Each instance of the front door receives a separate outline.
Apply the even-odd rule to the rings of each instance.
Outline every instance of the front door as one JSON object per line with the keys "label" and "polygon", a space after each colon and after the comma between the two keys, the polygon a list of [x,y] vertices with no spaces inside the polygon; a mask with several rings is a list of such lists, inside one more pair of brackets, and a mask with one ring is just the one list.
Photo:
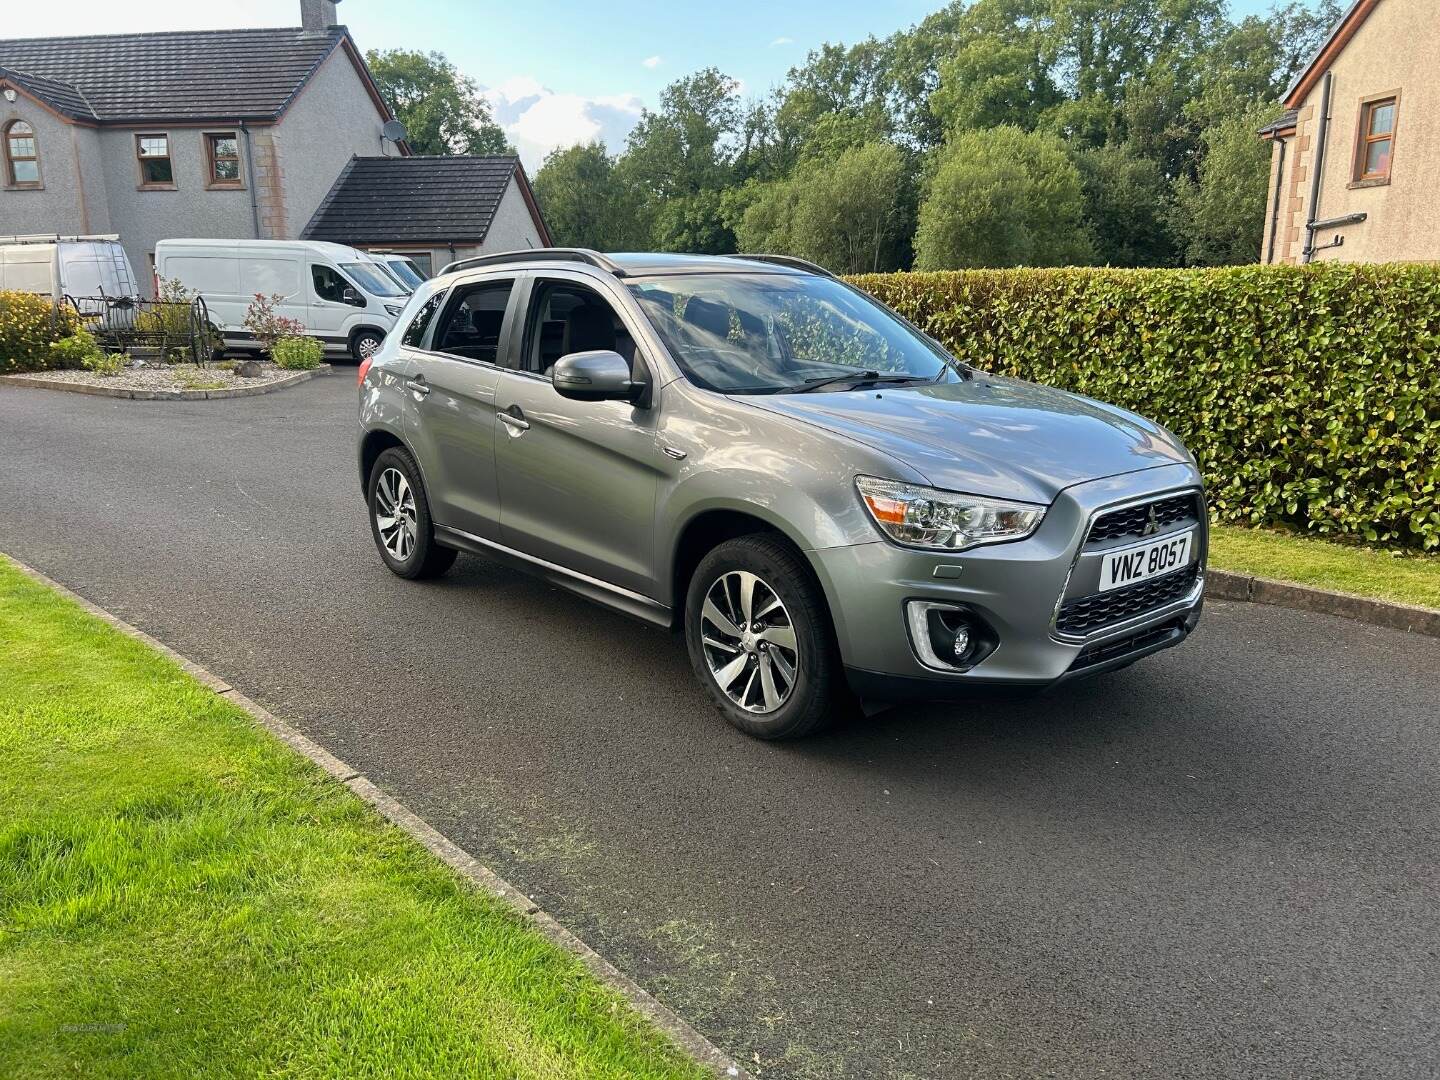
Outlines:
{"label": "front door", "polygon": [[[311,335],[319,338],[330,348],[347,344],[346,322],[356,310],[365,306],[365,302],[358,290],[339,270],[326,264],[311,263],[309,267],[310,285],[308,328]],[[347,291],[357,299],[346,300]]]}
{"label": "front door", "polygon": [[492,541],[499,537],[499,505],[495,473],[495,394],[501,363],[506,360],[513,278],[490,278],[455,286],[441,304],[435,325],[420,343],[429,347],[405,349],[410,362],[405,390],[408,398],[407,431],[424,476],[434,522]]}
{"label": "front door", "polygon": [[658,477],[655,411],[620,401],[583,402],[560,397],[550,382],[550,366],[566,353],[608,348],[630,358],[640,377],[649,378],[631,329],[615,308],[580,276],[556,274],[535,275],[517,357],[501,375],[497,390],[496,464],[501,508],[501,543],[529,555],[647,596],[655,596],[653,526]]}

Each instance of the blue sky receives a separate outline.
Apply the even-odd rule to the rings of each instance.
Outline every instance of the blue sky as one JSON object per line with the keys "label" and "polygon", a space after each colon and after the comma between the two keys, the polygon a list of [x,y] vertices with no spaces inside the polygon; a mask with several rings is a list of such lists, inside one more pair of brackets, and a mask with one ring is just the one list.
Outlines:
{"label": "blue sky", "polygon": [[[916,22],[943,4],[940,0],[632,0],[619,4],[580,0],[341,0],[337,11],[362,48],[399,48],[442,51],[486,90],[496,114],[532,171],[551,147],[600,136],[618,150],[643,106],[653,106],[667,82],[711,64],[740,80],[745,94],[762,95],[783,79],[787,69],[824,41],[854,42],[870,34],[881,36]],[[7,4],[4,37],[299,24],[299,0],[154,0],[131,4],[105,0],[65,0],[64,4]],[[1231,0],[1234,16],[1267,10],[1273,0]]]}

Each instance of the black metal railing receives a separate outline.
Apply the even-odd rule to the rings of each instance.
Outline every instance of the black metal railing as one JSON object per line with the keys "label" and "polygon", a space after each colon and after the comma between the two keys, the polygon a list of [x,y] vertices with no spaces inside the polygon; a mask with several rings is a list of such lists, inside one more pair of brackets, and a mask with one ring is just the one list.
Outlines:
{"label": "black metal railing", "polygon": [[204,365],[219,345],[203,298],[197,296],[189,302],[182,302],[105,296],[73,297],[67,295],[62,300],[74,311],[82,326],[91,333],[105,351],[154,356],[165,362],[191,362]]}

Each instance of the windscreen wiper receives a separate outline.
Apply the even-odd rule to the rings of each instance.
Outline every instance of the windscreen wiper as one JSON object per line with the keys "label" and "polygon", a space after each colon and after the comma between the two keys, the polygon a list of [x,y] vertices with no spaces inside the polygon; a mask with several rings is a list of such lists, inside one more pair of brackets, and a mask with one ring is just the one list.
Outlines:
{"label": "windscreen wiper", "polygon": [[867,370],[817,378],[808,380],[802,385],[785,389],[780,393],[806,393],[822,389],[835,384],[851,382],[857,385],[869,383],[894,383],[898,382],[911,383],[929,381],[923,376],[885,374]]}

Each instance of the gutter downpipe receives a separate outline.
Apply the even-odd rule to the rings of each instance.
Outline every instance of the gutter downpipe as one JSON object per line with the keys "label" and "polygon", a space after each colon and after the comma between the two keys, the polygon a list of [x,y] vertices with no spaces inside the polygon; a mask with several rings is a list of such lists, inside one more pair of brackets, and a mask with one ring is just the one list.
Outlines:
{"label": "gutter downpipe", "polygon": [[1286,140],[1277,136],[1275,140],[1278,145],[1278,160],[1276,172],[1275,193],[1272,209],[1270,233],[1265,263],[1269,265],[1274,263],[1278,231],[1278,226],[1283,198],[1287,144]]}
{"label": "gutter downpipe", "polygon": [[261,239],[257,195],[254,170],[251,136],[251,132],[244,120],[240,120],[238,124],[244,136],[247,183],[249,190],[252,215],[252,223],[255,239]]}
{"label": "gutter downpipe", "polygon": [[1333,73],[1327,71],[1322,85],[1321,108],[1312,163],[1311,186],[1306,228],[1306,241],[1302,254],[1302,265],[1313,262],[1318,216],[1318,210],[1328,137]]}

